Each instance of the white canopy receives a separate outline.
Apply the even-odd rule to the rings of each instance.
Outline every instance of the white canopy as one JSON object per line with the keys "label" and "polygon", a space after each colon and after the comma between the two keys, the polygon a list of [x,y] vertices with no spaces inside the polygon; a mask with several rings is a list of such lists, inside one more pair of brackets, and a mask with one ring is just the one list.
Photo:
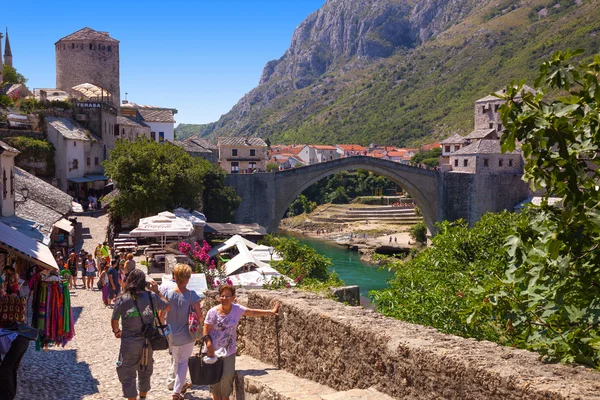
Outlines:
{"label": "white canopy", "polygon": [[214,247],[209,251],[208,256],[212,257],[233,247],[237,247],[240,253],[243,251],[240,249],[245,249],[245,250],[258,248],[260,246],[246,239],[239,235],[234,235],[221,244]]}
{"label": "white canopy", "polygon": [[203,214],[198,211],[195,211],[191,213],[186,209],[182,208],[177,208],[173,210],[174,215],[180,218],[182,218],[192,223],[193,226],[206,226],[206,218]]}
{"label": "white canopy", "polygon": [[[274,269],[268,266],[266,267],[260,267],[255,270],[243,273],[232,275],[229,276],[234,286],[255,287],[262,287],[266,283],[270,282],[274,278],[282,275]],[[291,286],[295,286],[294,282],[290,279],[286,277],[286,279]]]}
{"label": "white canopy", "polygon": [[138,227],[130,232],[130,236],[135,237],[169,237],[190,236],[193,232],[193,227],[192,223],[182,218],[177,217],[176,215],[170,212],[162,212],[155,216],[140,219]]}
{"label": "white canopy", "polygon": [[63,218],[54,223],[54,227],[55,227],[62,230],[67,232],[70,234],[74,231],[74,227],[69,220]]}
{"label": "white canopy", "polygon": [[55,259],[47,246],[21,233],[5,224],[0,223],[0,247],[1,247],[8,251],[15,251],[22,257],[36,264],[48,269],[58,270],[58,266]]}

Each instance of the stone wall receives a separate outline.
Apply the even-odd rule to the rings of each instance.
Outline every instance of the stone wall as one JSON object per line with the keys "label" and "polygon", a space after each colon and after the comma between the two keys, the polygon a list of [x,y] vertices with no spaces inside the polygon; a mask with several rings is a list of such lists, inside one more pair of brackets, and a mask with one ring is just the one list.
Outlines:
{"label": "stone wall", "polygon": [[[575,367],[541,363],[535,353],[439,333],[435,329],[407,323],[382,316],[370,310],[348,306],[310,294],[293,291],[269,291],[258,290],[239,295],[239,302],[254,308],[271,308],[277,300],[281,302],[279,328],[281,367],[299,377],[306,378],[338,390],[372,387],[381,392],[400,399],[483,399],[487,400],[524,399],[597,399],[600,392],[600,373],[580,366]],[[277,366],[276,335],[276,319],[272,317],[259,318],[244,318],[239,327],[238,336],[239,352]]]}
{"label": "stone wall", "polygon": [[22,136],[31,138],[36,139],[43,139],[47,136],[42,132],[30,131],[26,130],[8,129],[0,128],[0,141],[4,138],[11,137]]}

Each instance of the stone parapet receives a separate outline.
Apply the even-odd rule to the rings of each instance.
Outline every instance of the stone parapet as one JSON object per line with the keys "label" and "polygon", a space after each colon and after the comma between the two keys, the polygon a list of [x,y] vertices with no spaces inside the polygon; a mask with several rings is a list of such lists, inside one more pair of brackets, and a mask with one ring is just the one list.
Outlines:
{"label": "stone parapet", "polygon": [[[600,373],[580,366],[569,366],[541,363],[537,353],[500,346],[494,343],[442,334],[434,329],[385,317],[371,310],[348,306],[310,294],[293,290],[279,291],[255,290],[246,295],[239,293],[240,301],[252,308],[271,308],[276,301],[280,301],[279,333],[281,368],[295,375],[322,384],[339,391],[371,388],[398,399],[499,399],[598,399],[600,391]],[[242,353],[277,366],[276,318],[247,318],[239,325],[239,349]]]}

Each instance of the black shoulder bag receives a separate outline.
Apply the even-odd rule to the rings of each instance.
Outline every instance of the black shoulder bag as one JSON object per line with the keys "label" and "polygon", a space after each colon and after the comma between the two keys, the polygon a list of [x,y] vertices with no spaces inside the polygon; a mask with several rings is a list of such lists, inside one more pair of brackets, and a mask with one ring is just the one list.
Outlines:
{"label": "black shoulder bag", "polygon": [[200,353],[206,339],[208,338],[208,334],[200,339],[200,349],[198,353],[188,358],[188,366],[192,383],[195,385],[212,385],[217,383],[221,380],[223,372],[223,358],[218,357],[217,361],[212,364],[205,363],[203,360],[203,356],[207,354]]}
{"label": "black shoulder bag", "polygon": [[142,334],[148,341],[154,351],[163,350],[167,350],[169,347],[168,339],[165,333],[167,326],[156,322],[157,316],[155,312],[151,293],[148,293],[151,307],[152,309],[152,319],[149,324],[145,324],[143,320],[142,313],[139,308],[136,299],[132,295],[132,298],[138,311],[142,324]]}

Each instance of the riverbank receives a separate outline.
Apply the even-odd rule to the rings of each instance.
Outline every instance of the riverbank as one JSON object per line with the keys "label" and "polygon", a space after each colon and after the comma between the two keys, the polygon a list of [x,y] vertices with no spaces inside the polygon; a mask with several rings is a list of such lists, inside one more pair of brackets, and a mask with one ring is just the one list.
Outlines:
{"label": "riverbank", "polygon": [[401,226],[394,224],[381,223],[373,220],[349,223],[323,222],[313,220],[310,215],[304,214],[294,217],[283,219],[279,227],[280,231],[294,235],[299,235],[310,238],[334,242],[338,245],[357,251],[361,254],[361,260],[374,265],[379,265],[373,258],[374,254],[398,255],[408,253],[415,244],[408,233],[410,226]]}

